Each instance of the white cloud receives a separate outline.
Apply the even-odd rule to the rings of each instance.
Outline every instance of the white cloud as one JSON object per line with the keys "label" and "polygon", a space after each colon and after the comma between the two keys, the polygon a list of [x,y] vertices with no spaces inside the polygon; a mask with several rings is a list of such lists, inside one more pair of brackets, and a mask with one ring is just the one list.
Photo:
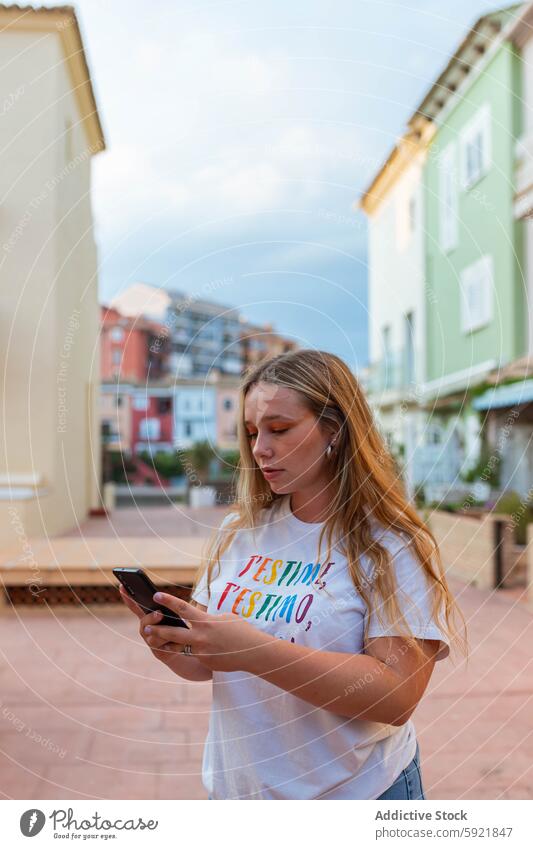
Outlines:
{"label": "white cloud", "polygon": [[106,233],[106,237],[115,238],[136,224],[142,223],[143,219],[148,219],[162,209],[181,215],[187,207],[189,196],[186,184],[178,179],[167,179],[152,159],[149,150],[142,146],[136,146],[132,145],[116,145],[98,157],[94,171],[94,191],[98,224]]}

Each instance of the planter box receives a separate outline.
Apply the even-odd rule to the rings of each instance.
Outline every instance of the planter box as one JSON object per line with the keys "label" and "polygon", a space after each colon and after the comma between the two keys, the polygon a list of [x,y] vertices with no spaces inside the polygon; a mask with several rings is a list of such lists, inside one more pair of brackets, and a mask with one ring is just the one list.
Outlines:
{"label": "planter box", "polygon": [[216,502],[216,488],[208,486],[193,487],[195,486],[189,488],[189,505],[194,508],[215,506]]}
{"label": "planter box", "polygon": [[492,589],[495,585],[495,540],[494,519],[492,514],[486,514],[482,517],[475,517],[441,511],[434,511],[429,514],[428,524],[438,543],[444,568],[446,572],[482,589]]}

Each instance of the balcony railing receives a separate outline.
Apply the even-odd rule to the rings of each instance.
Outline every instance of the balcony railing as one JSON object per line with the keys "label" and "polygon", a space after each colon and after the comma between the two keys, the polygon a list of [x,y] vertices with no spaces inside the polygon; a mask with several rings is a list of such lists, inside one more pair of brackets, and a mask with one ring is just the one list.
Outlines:
{"label": "balcony railing", "polygon": [[369,366],[365,384],[366,390],[371,394],[379,394],[392,391],[405,392],[416,383],[416,368],[417,356],[416,352],[410,353],[405,349],[390,355],[388,358],[374,362]]}

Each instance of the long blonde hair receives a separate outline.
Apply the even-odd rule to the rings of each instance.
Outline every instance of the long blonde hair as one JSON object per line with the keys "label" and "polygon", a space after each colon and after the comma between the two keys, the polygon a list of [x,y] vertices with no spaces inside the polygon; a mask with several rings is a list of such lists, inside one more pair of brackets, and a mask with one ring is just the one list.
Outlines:
{"label": "long blonde hair", "polygon": [[[422,649],[414,638],[397,602],[397,584],[391,565],[391,553],[375,537],[372,527],[373,520],[404,539],[422,566],[432,598],[432,616],[454,645],[458,645],[467,656],[466,622],[448,587],[437,543],[431,531],[408,500],[392,456],[376,425],[370,408],[358,381],[345,363],[334,354],[310,349],[300,349],[259,363],[245,373],[240,387],[238,433],[240,451],[233,518],[210,540],[205,567],[197,576],[192,592],[206,576],[209,598],[214,566],[231,543],[237,530],[257,527],[260,510],[270,510],[282,496],[273,492],[254,458],[244,425],[244,404],[248,391],[259,382],[287,387],[298,392],[302,400],[326,429],[338,432],[336,448],[330,460],[333,479],[336,484],[330,517],[320,531],[319,548],[327,532],[329,548],[335,537],[347,561],[353,584],[363,599],[370,614],[373,608],[367,578],[360,563],[361,556],[366,554],[374,567],[372,585],[375,594],[377,619],[383,624],[380,609],[382,604],[389,622],[401,623],[401,634],[418,655],[422,656]],[[462,619],[465,635],[461,637],[453,621],[458,614]],[[365,617],[364,642],[368,638],[369,614]]]}

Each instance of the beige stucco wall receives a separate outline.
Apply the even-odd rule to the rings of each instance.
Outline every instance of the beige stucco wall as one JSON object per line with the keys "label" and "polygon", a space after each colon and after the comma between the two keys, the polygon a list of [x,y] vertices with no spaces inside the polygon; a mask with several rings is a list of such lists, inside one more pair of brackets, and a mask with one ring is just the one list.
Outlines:
{"label": "beige stucco wall", "polygon": [[428,524],[436,539],[439,546],[443,564],[447,574],[453,575],[480,588],[489,589],[494,588],[494,523],[492,517],[477,519],[434,510],[429,516]]}
{"label": "beige stucco wall", "polygon": [[[36,515],[41,534],[55,534],[83,520],[90,508],[99,506],[100,450],[98,398],[99,370],[97,280],[97,259],[93,235],[90,196],[90,149],[71,90],[71,85],[58,34],[0,32],[4,71],[0,79],[0,103],[12,104],[4,112],[1,125],[0,189],[3,200],[0,216],[1,294],[0,325],[0,361],[4,386],[3,423],[5,427],[5,442],[0,453],[0,472],[15,475],[26,472],[41,473],[48,492],[37,511],[26,503],[22,515]],[[0,545],[14,540],[12,524],[6,521],[5,503],[0,502]],[[30,534],[36,534],[35,521],[28,521]]]}

